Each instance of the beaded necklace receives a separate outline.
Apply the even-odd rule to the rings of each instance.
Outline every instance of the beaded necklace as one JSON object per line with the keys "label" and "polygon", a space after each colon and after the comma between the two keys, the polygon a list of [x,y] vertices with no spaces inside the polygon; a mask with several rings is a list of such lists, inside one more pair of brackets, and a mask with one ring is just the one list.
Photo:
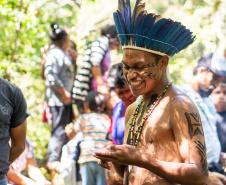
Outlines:
{"label": "beaded necklace", "polygon": [[134,135],[136,136],[136,140],[135,141],[134,146],[137,147],[137,145],[140,139],[140,137],[144,124],[148,118],[152,113],[154,110],[158,105],[161,100],[164,96],[167,91],[168,87],[173,83],[171,82],[169,83],[168,83],[162,93],[158,96],[156,101],[152,104],[150,108],[146,113],[146,114],[143,118],[142,122],[141,123],[138,127],[137,130],[134,131],[137,115],[138,117],[139,110],[143,102],[143,98],[140,103],[135,110],[133,114],[133,116],[130,125],[130,145],[133,145],[133,141]]}

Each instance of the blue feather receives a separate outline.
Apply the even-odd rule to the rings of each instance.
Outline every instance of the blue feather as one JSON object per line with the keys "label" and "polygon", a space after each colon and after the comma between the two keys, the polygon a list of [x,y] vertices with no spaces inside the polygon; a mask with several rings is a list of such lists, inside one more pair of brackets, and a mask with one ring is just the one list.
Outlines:
{"label": "blue feather", "polygon": [[124,40],[123,44],[126,45],[128,44],[128,41],[126,33],[125,24],[123,20],[123,16],[122,16],[121,12],[117,11],[117,14],[119,22],[121,26],[121,32],[123,33],[120,33],[126,35],[122,38],[125,38],[122,40]]}
{"label": "blue feather", "polygon": [[137,30],[138,30],[141,23],[140,19],[141,20],[143,17],[143,13],[145,12],[140,12],[138,16],[137,17],[136,21],[134,25],[133,32],[132,40],[134,45],[136,45],[136,38]]}
{"label": "blue feather", "polygon": [[124,0],[123,1],[124,12],[125,22],[126,32],[129,33],[130,27],[128,14],[126,6]]}
{"label": "blue feather", "polygon": [[145,35],[144,37],[145,33],[144,35],[145,28],[144,30],[145,26],[144,24],[146,23],[145,20],[147,20],[147,16],[149,15],[143,14],[142,18],[141,19],[139,24],[138,25],[136,30],[137,30],[136,32],[138,36],[136,36],[136,45],[142,47],[144,47],[143,43],[144,44]]}
{"label": "blue feather", "polygon": [[176,22],[170,19],[161,18],[161,16],[153,14],[152,13],[148,14],[145,9],[145,3],[142,3],[142,0],[137,0],[132,15],[131,14],[130,0],[123,0],[119,0],[118,10],[113,15],[119,36],[120,41],[123,46],[128,45],[128,44],[133,45],[160,52],[169,56],[173,55],[184,49],[194,42],[196,38],[189,29],[188,29],[179,22]]}
{"label": "blue feather", "polygon": [[130,26],[129,30],[130,35],[131,34],[133,30],[132,20],[131,11],[130,0],[126,0],[127,10],[127,12],[129,20],[129,28]]}
{"label": "blue feather", "polygon": [[124,5],[124,0],[118,0],[118,12],[119,10],[122,14],[124,22],[125,21],[124,12],[124,8],[123,3]]}
{"label": "blue feather", "polygon": [[[122,34],[122,29],[118,19],[117,13],[115,12],[114,11],[113,16],[114,20],[118,34]],[[124,43],[124,39],[123,39],[122,35],[119,35],[119,39],[120,43]]]}

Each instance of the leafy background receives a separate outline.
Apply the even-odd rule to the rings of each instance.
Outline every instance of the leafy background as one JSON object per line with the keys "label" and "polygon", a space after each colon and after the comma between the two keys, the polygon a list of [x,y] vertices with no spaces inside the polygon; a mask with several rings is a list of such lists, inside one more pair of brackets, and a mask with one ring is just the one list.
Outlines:
{"label": "leafy background", "polygon": [[[1,21],[0,30],[0,76],[19,86],[22,90],[26,98],[29,110],[31,115],[28,119],[28,136],[32,141],[35,148],[36,157],[39,165],[47,177],[48,175],[45,169],[45,164],[47,157],[47,147],[50,136],[50,131],[49,126],[41,122],[44,99],[44,80],[41,79],[41,62],[44,46],[50,42],[48,34],[51,22],[55,21],[66,29],[69,34],[71,39],[77,43],[79,55],[77,64],[81,64],[87,42],[91,41],[99,34],[100,28],[108,24],[113,24],[112,14],[117,8],[117,0],[0,0],[0,17]],[[153,12],[164,17],[170,17],[175,20],[181,22],[193,31],[197,38],[194,44],[187,49],[172,58],[169,67],[171,77],[176,85],[181,85],[191,79],[192,73],[192,69],[195,65],[198,58],[202,56],[204,53],[217,51],[223,54],[226,42],[226,0],[146,0],[148,12]],[[111,52],[113,61],[119,61],[122,57],[122,52]],[[132,4],[135,5],[135,0],[131,0]]]}

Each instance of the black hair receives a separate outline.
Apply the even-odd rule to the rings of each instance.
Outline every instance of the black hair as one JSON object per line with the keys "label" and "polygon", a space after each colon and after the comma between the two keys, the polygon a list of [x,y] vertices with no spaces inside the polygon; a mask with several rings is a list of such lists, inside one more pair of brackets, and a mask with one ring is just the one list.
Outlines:
{"label": "black hair", "polygon": [[61,41],[64,37],[68,35],[64,28],[60,27],[59,26],[57,23],[52,23],[51,26],[52,29],[49,33],[50,37],[52,42],[59,41]]}
{"label": "black hair", "polygon": [[102,29],[101,30],[101,35],[109,37],[110,35],[110,38],[117,38],[118,32],[117,34],[116,26],[114,25],[109,25],[111,26],[107,26]]}
{"label": "black hair", "polygon": [[[204,67],[205,66],[197,66],[195,67],[194,67],[193,71],[193,75],[196,75],[197,74],[200,67]],[[211,70],[207,67],[205,67],[205,70],[207,72],[211,72]]]}
{"label": "black hair", "polygon": [[123,73],[123,65],[124,64],[120,63],[117,65],[117,72],[115,78],[115,87],[118,88],[124,88],[124,87],[126,84],[127,83]]}
{"label": "black hair", "polygon": [[85,100],[85,102],[89,108],[92,112],[96,112],[99,113],[103,111],[104,107],[104,97],[101,93],[93,91],[90,91],[86,97]]}
{"label": "black hair", "polygon": [[123,88],[125,85],[127,83],[125,78],[123,74],[123,64],[121,63],[116,63],[118,64],[114,64],[110,69],[108,73],[108,75],[106,79],[107,85],[110,89],[119,88]]}

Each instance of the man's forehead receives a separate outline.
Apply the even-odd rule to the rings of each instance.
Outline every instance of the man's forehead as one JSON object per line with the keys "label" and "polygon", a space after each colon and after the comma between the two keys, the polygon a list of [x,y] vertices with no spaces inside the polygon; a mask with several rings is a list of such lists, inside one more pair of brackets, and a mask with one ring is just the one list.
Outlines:
{"label": "man's forehead", "polygon": [[144,51],[135,49],[124,49],[123,52],[123,56],[127,57],[131,57],[138,56],[144,58],[148,58],[146,57],[150,58],[148,57],[153,58],[154,58],[152,54],[149,52]]}
{"label": "man's forehead", "polygon": [[132,53],[124,52],[123,55],[122,63],[126,64],[129,63],[135,63],[137,64],[142,63],[146,63],[155,62],[155,58],[150,54],[145,54],[145,52],[142,53],[138,52],[137,53],[135,52]]}

